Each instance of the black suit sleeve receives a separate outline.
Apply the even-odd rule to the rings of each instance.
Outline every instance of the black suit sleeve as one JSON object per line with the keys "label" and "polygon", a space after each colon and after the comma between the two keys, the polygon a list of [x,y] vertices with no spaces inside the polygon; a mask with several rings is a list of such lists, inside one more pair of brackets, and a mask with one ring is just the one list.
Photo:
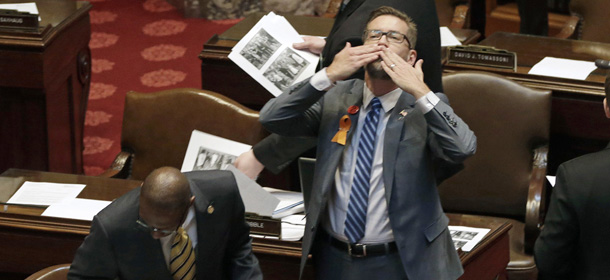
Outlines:
{"label": "black suit sleeve", "polygon": [[251,279],[262,280],[263,278],[257,258],[252,253],[251,237],[249,236],[250,228],[244,219],[245,211],[244,205],[234,179],[231,180],[235,190],[234,195],[233,217],[230,217],[233,222],[229,234],[229,243],[227,246],[227,253],[230,263],[227,267],[231,270],[228,274],[232,280],[247,280]]}
{"label": "black suit sleeve", "polygon": [[534,246],[534,255],[536,264],[540,274],[540,279],[575,279],[572,274],[572,267],[576,260],[574,259],[577,241],[579,236],[579,227],[577,214],[572,199],[578,199],[578,195],[569,193],[570,187],[574,187],[579,185],[571,185],[569,172],[565,165],[561,165],[558,170],[555,188],[554,186],[544,227]]}
{"label": "black suit sleeve", "polygon": [[112,247],[105,229],[103,225],[96,215],[92,222],[90,233],[85,239],[83,243],[79,248],[71,265],[67,279],[116,279],[118,276],[118,267],[116,259],[111,250]]}
{"label": "black suit sleeve", "polygon": [[262,140],[253,147],[253,151],[256,158],[269,170],[276,174],[278,173],[300,155],[317,145],[317,138],[303,137],[287,137],[274,134],[271,135]]}

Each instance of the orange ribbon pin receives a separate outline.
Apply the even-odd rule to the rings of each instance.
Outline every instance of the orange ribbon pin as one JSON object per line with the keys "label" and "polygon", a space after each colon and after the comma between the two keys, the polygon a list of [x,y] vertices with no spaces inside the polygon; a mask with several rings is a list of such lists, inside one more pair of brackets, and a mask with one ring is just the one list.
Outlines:
{"label": "orange ribbon pin", "polygon": [[339,125],[339,130],[332,139],[331,141],[339,144],[344,145],[346,144],[347,133],[349,130],[351,126],[351,120],[348,115],[344,115],[341,119]]}

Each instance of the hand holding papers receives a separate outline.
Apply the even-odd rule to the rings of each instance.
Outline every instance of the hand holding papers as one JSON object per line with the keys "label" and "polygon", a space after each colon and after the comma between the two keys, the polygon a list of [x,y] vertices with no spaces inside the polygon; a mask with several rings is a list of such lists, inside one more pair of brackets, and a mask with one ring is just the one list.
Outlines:
{"label": "hand holding papers", "polygon": [[276,97],[291,85],[313,75],[319,58],[314,54],[292,48],[293,43],[304,42],[301,37],[285,18],[271,12],[260,20],[235,46],[228,57]]}

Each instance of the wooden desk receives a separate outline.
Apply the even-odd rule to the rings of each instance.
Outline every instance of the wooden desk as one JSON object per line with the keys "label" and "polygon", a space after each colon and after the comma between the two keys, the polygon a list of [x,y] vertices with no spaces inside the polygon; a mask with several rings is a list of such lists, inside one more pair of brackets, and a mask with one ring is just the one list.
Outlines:
{"label": "wooden desk", "polygon": [[[0,173],[10,167],[71,173],[82,173],[83,128],[90,81],[91,65],[90,51],[88,45],[90,37],[90,25],[88,12],[92,5],[87,2],[68,0],[36,0],[41,19],[39,30],[35,32],[15,31],[0,28]],[[25,2],[23,1],[11,0],[1,2]]]}
{"label": "wooden desk", "polygon": [[533,88],[552,91],[552,106],[551,137],[548,168],[549,174],[554,174],[559,164],[574,157],[603,149],[610,139],[610,121],[604,117],[602,102],[604,95],[604,84],[606,72],[600,69],[595,70],[584,81],[549,77],[527,74],[532,66],[547,56],[589,61],[593,61],[598,58],[610,59],[610,44],[575,40],[570,40],[500,32],[494,33],[478,44],[516,52],[518,65],[516,72],[501,70],[492,70],[470,66],[445,65],[444,70],[448,73],[457,71],[476,70],[482,70],[497,73],[524,85]]}
{"label": "wooden desk", "polygon": [[[91,222],[39,216],[45,210],[41,208],[8,205],[0,215],[0,260],[0,278],[5,279],[4,273],[28,275],[45,267],[62,263],[71,263],[76,251],[89,231]],[[466,271],[462,279],[494,279],[495,275],[503,273],[509,260],[508,231],[512,225],[491,219],[485,220],[466,215],[448,214],[451,225],[460,225],[492,228],[489,234],[470,253],[461,253],[460,258]],[[4,177],[22,177],[26,180],[37,181],[86,184],[87,186],[78,197],[105,200],[112,200],[140,185],[140,181],[115,179],[15,169],[9,169],[0,175]],[[253,252],[259,258],[265,279],[297,279],[301,252],[301,243],[255,238],[253,242]],[[313,279],[313,272],[310,265],[306,270],[304,279]],[[8,187],[0,185],[0,189]]]}

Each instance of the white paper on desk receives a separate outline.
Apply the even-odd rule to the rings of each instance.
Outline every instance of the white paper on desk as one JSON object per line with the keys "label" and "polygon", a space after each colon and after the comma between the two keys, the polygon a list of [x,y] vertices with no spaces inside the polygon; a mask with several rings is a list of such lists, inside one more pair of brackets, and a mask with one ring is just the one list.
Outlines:
{"label": "white paper on desk", "polygon": [[456,250],[460,248],[465,252],[471,251],[485,236],[490,230],[486,228],[479,228],[459,226],[448,226],[449,230],[455,246]]}
{"label": "white paper on desk", "polygon": [[298,33],[285,18],[270,12],[259,20],[254,26],[233,48],[228,57],[272,94],[276,97],[290,86],[313,75],[319,59],[318,55],[292,48],[292,44],[304,41]]}
{"label": "white paper on desk", "polygon": [[281,219],[281,239],[289,241],[297,241],[301,239],[304,234],[305,224],[306,220],[305,219],[305,215],[301,214],[296,214],[294,215],[290,215]]}
{"label": "white paper on desk", "polygon": [[35,182],[26,181],[23,184],[7,202],[9,204],[16,204],[39,205],[47,206],[56,203],[62,202],[66,200],[75,198],[84,189],[86,185],[82,184],[65,184],[57,183]]}
{"label": "white paper on desk", "polygon": [[60,203],[55,203],[50,205],[41,215],[46,216],[75,219],[92,221],[93,217],[103,209],[111,203],[111,201],[107,201],[87,199],[82,199],[76,198],[74,199],[70,199]]}
{"label": "white paper on desk", "polygon": [[280,202],[280,200],[272,195],[255,182],[232,165],[231,165],[226,169],[233,172],[245,207],[245,211],[249,213],[254,213],[261,216],[271,217],[274,211]]}
{"label": "white paper on desk", "polygon": [[554,187],[556,182],[556,176],[547,175],[546,177],[549,182],[551,185],[551,187]]}
{"label": "white paper on desk", "polygon": [[444,26],[443,25],[440,29],[441,47],[445,47],[452,46],[461,45],[461,43],[457,37],[452,33],[448,27]]}
{"label": "white paper on desk", "polygon": [[268,192],[275,197],[280,201],[273,213],[272,217],[277,219],[285,217],[292,214],[304,212],[304,201],[303,194],[300,192],[289,191],[266,187],[262,188]]}
{"label": "white paper on desk", "polygon": [[[39,12],[37,8],[36,3],[32,2],[27,2],[29,3],[20,3],[4,4],[0,4],[0,9],[15,10],[19,11],[20,12],[27,12],[31,14],[39,14]],[[38,18],[39,22],[41,20],[40,15]]]}
{"label": "white paper on desk", "polygon": [[596,69],[595,63],[593,62],[551,57],[545,57],[530,69],[529,74],[563,78],[572,79],[585,80],[590,73]]}

